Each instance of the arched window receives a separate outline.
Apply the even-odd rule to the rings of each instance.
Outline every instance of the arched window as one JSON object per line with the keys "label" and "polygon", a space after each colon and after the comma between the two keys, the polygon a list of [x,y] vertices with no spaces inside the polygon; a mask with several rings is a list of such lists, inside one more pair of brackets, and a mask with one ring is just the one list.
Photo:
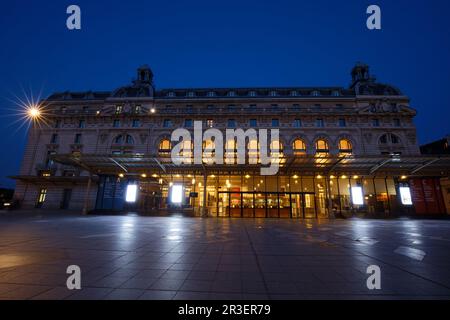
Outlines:
{"label": "arched window", "polygon": [[387,134],[385,134],[381,136],[379,142],[380,140],[380,144],[386,144],[388,143],[388,139]]}
{"label": "arched window", "polygon": [[235,139],[231,139],[227,141],[225,145],[225,163],[228,164],[233,164],[237,161],[235,161],[237,151],[236,148],[236,141]]}
{"label": "arched window", "polygon": [[120,135],[118,136],[114,139],[114,143],[117,144],[122,144],[123,142],[123,137],[124,136]]}
{"label": "arched window", "polygon": [[[275,140],[271,142],[270,147],[270,154],[272,158],[276,158],[271,161],[274,163],[281,163],[281,162],[283,155],[283,145],[279,140]],[[276,150],[278,151],[273,151]]]}
{"label": "arched window", "polygon": [[319,156],[328,156],[329,151],[329,147],[328,142],[324,139],[320,139],[318,140],[317,140],[315,145],[316,149],[316,155]]}
{"label": "arched window", "polygon": [[341,139],[339,142],[339,153],[342,155],[351,154],[352,152],[352,143],[347,139]]}
{"label": "arched window", "polygon": [[170,154],[172,146],[171,147],[171,143],[169,139],[162,139],[159,144],[158,151],[159,154],[161,155],[165,155]]}
{"label": "arched window", "polygon": [[126,144],[134,144],[134,140],[132,136],[130,135],[126,135]]}
{"label": "arched window", "polygon": [[248,144],[248,151],[249,163],[254,164],[258,162],[259,152],[259,148],[258,141],[256,140],[250,140]]}
{"label": "arched window", "polygon": [[293,145],[292,146],[294,155],[306,155],[306,146],[305,142],[301,139],[296,139],[293,143]]}
{"label": "arched window", "polygon": [[203,162],[206,163],[213,163],[214,159],[213,158],[215,150],[215,142],[211,139],[207,139],[209,140],[203,141]]}
{"label": "arched window", "polygon": [[397,136],[393,134],[391,134],[391,142],[394,144],[399,144],[400,142],[400,138]]}

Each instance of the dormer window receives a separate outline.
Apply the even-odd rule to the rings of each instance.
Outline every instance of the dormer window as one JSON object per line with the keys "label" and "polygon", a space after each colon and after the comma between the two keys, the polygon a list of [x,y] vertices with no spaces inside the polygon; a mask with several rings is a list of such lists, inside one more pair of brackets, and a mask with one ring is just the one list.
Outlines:
{"label": "dormer window", "polygon": [[191,91],[190,90],[187,94],[188,97],[195,97],[195,92]]}
{"label": "dormer window", "polygon": [[276,91],[270,91],[269,94],[269,96],[274,97],[278,95]]}
{"label": "dormer window", "polygon": [[256,92],[257,91],[250,91],[249,94],[250,97],[255,97],[257,95]]}
{"label": "dormer window", "polygon": [[340,96],[340,92],[338,90],[334,90],[333,92],[332,90],[332,96],[336,97],[339,96]]}
{"label": "dormer window", "polygon": [[175,93],[176,92],[170,91],[167,93],[167,97],[175,97],[176,96]]}
{"label": "dormer window", "polygon": [[216,95],[217,94],[213,91],[209,91],[207,94],[208,97],[215,97]]}
{"label": "dormer window", "polygon": [[316,97],[319,96],[320,96],[320,92],[316,90],[312,91],[311,95]]}
{"label": "dormer window", "polygon": [[227,96],[232,97],[236,96],[236,95],[235,91],[229,91],[227,94]]}
{"label": "dormer window", "polygon": [[294,90],[290,92],[290,96],[299,96],[299,95],[298,91]]}

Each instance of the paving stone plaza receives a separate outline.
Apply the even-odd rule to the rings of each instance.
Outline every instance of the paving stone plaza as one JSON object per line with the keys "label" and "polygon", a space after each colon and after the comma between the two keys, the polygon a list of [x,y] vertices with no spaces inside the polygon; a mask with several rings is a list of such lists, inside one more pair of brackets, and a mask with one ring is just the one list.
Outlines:
{"label": "paving stone plaza", "polygon": [[[386,220],[310,220],[189,218],[180,216],[162,217],[148,217],[128,215],[110,216],[85,216],[56,213],[0,213],[0,299],[258,299],[450,299],[450,220],[412,220],[408,219]],[[68,265],[78,265],[81,269],[81,290],[69,290],[66,285]],[[381,290],[367,289],[367,266],[378,265],[381,270]]]}

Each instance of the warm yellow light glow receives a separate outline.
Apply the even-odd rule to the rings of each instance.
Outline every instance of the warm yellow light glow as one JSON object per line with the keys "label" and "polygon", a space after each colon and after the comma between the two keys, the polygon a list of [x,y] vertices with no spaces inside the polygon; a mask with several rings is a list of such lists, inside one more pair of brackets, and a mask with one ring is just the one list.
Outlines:
{"label": "warm yellow light glow", "polygon": [[321,175],[317,175],[316,179],[317,178],[318,179],[322,179],[322,176]]}
{"label": "warm yellow light glow", "polygon": [[251,178],[249,177],[251,176],[247,174],[245,177],[247,179]]}
{"label": "warm yellow light glow", "polygon": [[153,179],[154,178],[157,178],[159,176],[156,174],[152,174]]}
{"label": "warm yellow light glow", "polygon": [[298,175],[294,175],[293,177],[294,179],[298,179]]}
{"label": "warm yellow light glow", "polygon": [[150,111],[151,113],[155,113],[156,111],[156,109],[155,108],[151,108]]}
{"label": "warm yellow light glow", "polygon": [[195,184],[196,180],[194,179],[192,179],[192,184]]}
{"label": "warm yellow light glow", "polygon": [[336,177],[334,175],[330,175],[330,179],[334,179]]}
{"label": "warm yellow light glow", "polygon": [[142,178],[146,178],[148,176],[144,173],[142,174],[141,175]]}
{"label": "warm yellow light glow", "polygon": [[407,179],[407,176],[403,175],[404,176],[401,176],[402,181],[403,180]]}
{"label": "warm yellow light glow", "polygon": [[347,176],[346,175],[342,175],[341,178],[343,179],[347,179]]}
{"label": "warm yellow light glow", "polygon": [[124,176],[123,172],[122,174],[121,172],[118,176],[121,178],[125,177]]}
{"label": "warm yellow light glow", "polygon": [[354,179],[359,179],[359,176],[358,175],[354,175],[353,178]]}
{"label": "warm yellow light glow", "polygon": [[210,175],[210,178],[215,178],[215,175]]}

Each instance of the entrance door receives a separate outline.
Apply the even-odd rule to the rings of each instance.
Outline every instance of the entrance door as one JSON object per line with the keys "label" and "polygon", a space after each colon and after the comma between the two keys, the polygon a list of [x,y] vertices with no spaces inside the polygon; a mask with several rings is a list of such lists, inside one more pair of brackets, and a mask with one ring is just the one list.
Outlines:
{"label": "entrance door", "polygon": [[292,194],[291,195],[291,202],[292,218],[303,218],[303,214],[304,210],[303,206],[304,206],[303,194],[298,193],[294,193]]}
{"label": "entrance door", "polygon": [[304,193],[303,195],[302,193],[304,204],[304,209],[305,211],[304,216],[306,219],[310,219],[317,218],[316,210],[315,195],[316,194],[310,193]]}
{"label": "entrance door", "polygon": [[63,209],[68,209],[69,207],[72,191],[72,189],[64,189],[63,191],[63,195],[60,208]]}

